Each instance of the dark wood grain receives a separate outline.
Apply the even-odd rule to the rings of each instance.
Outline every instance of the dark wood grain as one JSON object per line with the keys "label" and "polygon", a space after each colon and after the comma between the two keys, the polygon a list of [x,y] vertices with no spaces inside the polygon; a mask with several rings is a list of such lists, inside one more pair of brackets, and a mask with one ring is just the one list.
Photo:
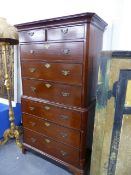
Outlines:
{"label": "dark wood grain", "polygon": [[25,44],[20,46],[21,52],[21,59],[28,59],[49,61],[62,60],[78,60],[82,61],[83,57],[83,42],[64,42],[60,43],[49,43],[31,44]]}
{"label": "dark wood grain", "polygon": [[39,134],[35,132],[31,131],[27,129],[25,129],[24,132],[24,142],[34,147],[36,147],[36,148],[41,150],[42,151],[47,152],[47,153],[57,157],[58,158],[65,161],[72,163],[73,165],[77,165],[78,167],[79,161],[79,150],[74,149],[70,147],[66,146],[63,144],[53,140],[53,139],[50,138]]}
{"label": "dark wood grain", "polygon": [[37,116],[41,118],[46,119],[49,121],[51,121],[60,125],[69,127],[70,128],[75,128],[80,130],[81,126],[81,123],[82,113],[77,111],[66,109],[65,109],[61,107],[57,107],[53,105],[39,102],[35,102],[30,100],[22,99],[22,110],[23,112]]}
{"label": "dark wood grain", "polygon": [[84,38],[84,25],[80,25],[78,26],[68,26],[56,28],[51,28],[47,30],[47,39],[48,41],[53,40],[64,40],[69,39],[67,40],[76,39]]}
{"label": "dark wood grain", "polygon": [[[81,106],[81,86],[73,86],[60,84],[47,81],[38,80],[34,80],[28,79],[23,78],[23,94],[29,96],[33,97],[46,99],[52,101],[69,105]],[[48,84],[51,86],[49,88],[45,86]]]}
{"label": "dark wood grain", "polygon": [[81,85],[82,83],[82,64],[57,63],[47,62],[38,62],[22,61],[21,63],[22,73],[22,77],[29,78],[41,79],[45,80],[49,80],[53,81],[66,83],[68,84],[72,84]]}
{"label": "dark wood grain", "polygon": [[20,42],[26,42],[41,41],[45,41],[45,30],[43,29],[35,29],[37,30],[32,30],[24,31],[19,34],[19,38]]}
{"label": "dark wood grain", "polygon": [[42,134],[50,137],[56,139],[54,140],[59,140],[59,141],[72,146],[76,147],[80,147],[80,132],[75,130],[66,128],[53,123],[46,120],[41,119],[36,117],[35,116],[23,113],[23,125],[24,127],[32,130]]}

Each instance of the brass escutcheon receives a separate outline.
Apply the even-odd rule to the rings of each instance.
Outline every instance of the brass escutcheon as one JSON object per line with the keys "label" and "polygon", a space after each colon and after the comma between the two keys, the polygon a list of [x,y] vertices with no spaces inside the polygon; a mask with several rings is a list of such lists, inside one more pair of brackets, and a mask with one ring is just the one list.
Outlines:
{"label": "brass escutcheon", "polygon": [[50,143],[51,141],[48,139],[44,139],[46,143]]}
{"label": "brass escutcheon", "polygon": [[70,94],[71,93],[65,92],[61,92],[62,96],[64,97],[68,97]]}
{"label": "brass escutcheon", "polygon": [[60,152],[62,156],[67,156],[68,154],[68,153],[62,150]]}
{"label": "brass escutcheon", "polygon": [[47,127],[51,126],[50,125],[50,123],[46,122],[43,124]]}
{"label": "brass escutcheon", "polygon": [[50,88],[52,85],[48,83],[47,83],[44,85],[48,88]]}
{"label": "brass escutcheon", "polygon": [[70,71],[68,70],[63,70],[61,71],[64,76],[66,76],[70,74]]}
{"label": "brass escutcheon", "polygon": [[51,64],[47,63],[44,65],[46,68],[50,68],[51,66]]}
{"label": "brass escutcheon", "polygon": [[45,111],[46,110],[50,110],[50,107],[48,106],[44,106]]}
{"label": "brass escutcheon", "polygon": [[36,68],[29,68],[29,70],[31,73],[35,72]]}

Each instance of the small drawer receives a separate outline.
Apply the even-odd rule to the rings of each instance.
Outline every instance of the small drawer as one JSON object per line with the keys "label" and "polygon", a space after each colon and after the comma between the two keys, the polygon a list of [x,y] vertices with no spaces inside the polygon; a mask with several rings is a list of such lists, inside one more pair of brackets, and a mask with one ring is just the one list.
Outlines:
{"label": "small drawer", "polygon": [[36,62],[22,61],[21,63],[22,73],[22,77],[30,78],[34,78],[39,79],[48,80],[60,82],[71,84],[76,84],[81,85],[82,83],[82,64],[75,64],[59,63],[41,62]]}
{"label": "small drawer", "polygon": [[45,41],[45,30],[43,29],[36,29],[38,30],[33,30],[23,31],[19,33],[19,38],[20,42],[26,42],[41,41]]}
{"label": "small drawer", "polygon": [[23,112],[27,113],[32,114],[41,118],[46,119],[53,122],[63,126],[66,126],[71,128],[80,129],[81,127],[81,112],[76,111],[74,110],[66,109],[52,105],[46,104],[47,103],[34,102],[30,100],[28,100],[22,99],[22,112]]}
{"label": "small drawer", "polygon": [[78,26],[67,26],[56,28],[51,28],[47,30],[47,40],[63,40],[70,39],[68,40],[73,39],[80,39],[84,38],[84,25],[80,25]]}
{"label": "small drawer", "polygon": [[21,59],[36,60],[57,61],[55,60],[75,60],[82,61],[83,59],[83,42],[67,42],[63,43],[50,43],[42,44],[44,43],[38,44],[25,44],[20,46],[21,52]]}
{"label": "small drawer", "polygon": [[53,123],[46,120],[38,119],[37,117],[27,114],[23,113],[23,125],[24,127],[32,130],[45,135],[53,138],[69,145],[76,147],[80,147],[80,132],[75,130],[66,128]]}
{"label": "small drawer", "polygon": [[74,149],[67,146],[63,144],[53,140],[52,139],[41,135],[35,132],[31,131],[27,130],[29,129],[24,129],[24,143],[28,144],[46,153],[56,157],[59,159],[69,163],[71,163],[75,165],[79,164],[79,150]]}
{"label": "small drawer", "polygon": [[81,95],[82,97],[82,91],[81,86],[64,85],[56,83],[46,81],[38,80],[31,80],[23,78],[22,80],[23,86],[23,94],[29,96],[37,98],[45,99],[48,100],[60,103],[65,104],[76,106],[81,106],[82,102]]}

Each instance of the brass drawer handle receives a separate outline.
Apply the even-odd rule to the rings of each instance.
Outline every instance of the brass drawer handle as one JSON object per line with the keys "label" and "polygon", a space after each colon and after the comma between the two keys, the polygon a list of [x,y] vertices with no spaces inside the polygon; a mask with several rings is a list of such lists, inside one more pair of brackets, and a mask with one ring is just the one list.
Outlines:
{"label": "brass drawer handle", "polygon": [[68,70],[62,70],[61,73],[62,71],[62,75],[66,76],[70,74],[70,71]]}
{"label": "brass drawer handle", "polygon": [[28,35],[33,36],[34,34],[34,32],[28,32]]}
{"label": "brass drawer handle", "polygon": [[67,138],[68,136],[68,134],[64,132],[62,132],[59,134],[63,137],[61,138]]}
{"label": "brass drawer handle", "polygon": [[64,28],[62,30],[61,28],[61,32],[64,34],[67,34],[68,32],[68,28]]}
{"label": "brass drawer handle", "polygon": [[60,152],[63,157],[67,156],[68,154],[68,153],[62,150]]}
{"label": "brass drawer handle", "polygon": [[51,64],[47,63],[44,65],[47,69],[51,67]]}
{"label": "brass drawer handle", "polygon": [[71,93],[65,92],[61,92],[62,96],[64,97],[68,97],[70,94]]}
{"label": "brass drawer handle", "polygon": [[36,89],[35,87],[31,87],[32,92],[35,93]]}
{"label": "brass drawer handle", "polygon": [[47,127],[51,126],[50,125],[50,123],[46,122],[43,124]]}
{"label": "brass drawer handle", "polygon": [[29,68],[29,70],[31,73],[35,72],[36,68]]}
{"label": "brass drawer handle", "polygon": [[31,126],[33,127],[37,124],[35,122],[30,122]]}
{"label": "brass drawer handle", "polygon": [[34,50],[30,50],[30,54],[34,54],[36,52]]}
{"label": "brass drawer handle", "polygon": [[63,52],[65,55],[69,55],[70,53],[70,49],[64,49]]}
{"label": "brass drawer handle", "polygon": [[50,107],[48,106],[44,106],[45,111],[46,110],[50,110]]}
{"label": "brass drawer handle", "polygon": [[36,108],[33,107],[29,107],[30,111],[32,111]]}
{"label": "brass drawer handle", "polygon": [[48,49],[50,46],[49,44],[44,44],[44,48]]}
{"label": "brass drawer handle", "polygon": [[36,142],[36,139],[35,138],[31,138],[31,142],[34,143]]}
{"label": "brass drawer handle", "polygon": [[48,88],[51,88],[52,85],[48,83],[47,83],[44,85]]}
{"label": "brass drawer handle", "polygon": [[63,115],[61,115],[60,118],[64,120],[68,120],[69,118],[69,116]]}
{"label": "brass drawer handle", "polygon": [[49,144],[51,141],[48,139],[44,139],[45,142]]}

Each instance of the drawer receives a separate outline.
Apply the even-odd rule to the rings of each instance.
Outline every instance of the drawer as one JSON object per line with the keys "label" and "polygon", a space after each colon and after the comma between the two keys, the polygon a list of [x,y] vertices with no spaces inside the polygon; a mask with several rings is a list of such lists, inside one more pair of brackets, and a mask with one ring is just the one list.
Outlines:
{"label": "drawer", "polygon": [[84,25],[80,25],[78,26],[67,26],[56,28],[52,28],[47,30],[47,40],[58,40],[73,39],[79,39],[84,38]]}
{"label": "drawer", "polygon": [[53,60],[51,61],[60,60],[77,60],[82,61],[83,59],[83,42],[66,42],[64,43],[54,43],[42,44],[44,43],[38,44],[31,44],[21,45],[21,59],[25,59],[42,60],[48,60],[46,61]]}
{"label": "drawer", "polygon": [[25,129],[24,130],[24,143],[26,143],[46,153],[56,157],[66,162],[71,163],[76,165],[77,163],[78,165],[79,159],[79,151],[75,149],[69,147],[65,145],[51,139],[47,137],[41,135],[35,132]]}
{"label": "drawer", "polygon": [[79,147],[80,145],[80,132],[75,130],[64,127],[58,125],[53,123],[46,120],[40,119],[32,115],[27,114],[23,113],[23,127],[27,128],[42,134],[53,138],[67,144],[75,147]]}
{"label": "drawer", "polygon": [[45,41],[45,30],[43,29],[36,29],[38,30],[33,30],[23,31],[19,33],[19,38],[20,42],[26,42],[41,41]]}
{"label": "drawer", "polygon": [[45,104],[47,103],[34,102],[30,100],[26,100],[22,99],[22,112],[23,112],[35,115],[35,116],[39,116],[41,118],[46,119],[50,121],[54,122],[60,125],[69,127],[79,129],[81,128],[81,114],[80,112],[68,109],[60,108],[62,107],[57,107],[53,105]]}
{"label": "drawer", "polygon": [[76,64],[58,63],[54,63],[40,62],[36,62],[22,61],[21,63],[22,73],[22,77],[33,78],[41,79],[45,80],[49,80],[54,81],[67,83],[74,84],[82,84],[82,64]]}
{"label": "drawer", "polygon": [[76,106],[81,106],[81,101],[82,101],[81,97],[82,93],[81,86],[64,85],[62,84],[54,83],[46,81],[38,80],[31,80],[23,78],[22,83],[23,81],[23,94],[25,95],[34,97],[48,100],[60,103]]}

